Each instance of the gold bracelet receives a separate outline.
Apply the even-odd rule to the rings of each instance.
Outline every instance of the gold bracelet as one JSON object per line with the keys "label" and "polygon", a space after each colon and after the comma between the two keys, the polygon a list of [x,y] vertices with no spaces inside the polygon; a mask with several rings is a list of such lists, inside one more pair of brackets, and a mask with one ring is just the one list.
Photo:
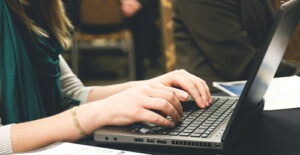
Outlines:
{"label": "gold bracelet", "polygon": [[71,110],[72,117],[75,128],[78,129],[79,132],[81,136],[86,137],[88,136],[86,132],[82,129],[77,118],[76,109],[78,107],[73,107]]}

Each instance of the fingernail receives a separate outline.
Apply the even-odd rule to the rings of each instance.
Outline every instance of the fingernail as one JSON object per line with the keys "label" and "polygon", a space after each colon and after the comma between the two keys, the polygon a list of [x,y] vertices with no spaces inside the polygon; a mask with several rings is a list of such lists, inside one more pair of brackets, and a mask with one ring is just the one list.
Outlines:
{"label": "fingernail", "polygon": [[175,123],[174,122],[170,122],[170,126],[173,127],[175,126]]}
{"label": "fingernail", "polygon": [[203,109],[206,107],[204,103],[202,103],[201,106],[202,110]]}
{"label": "fingernail", "polygon": [[180,121],[181,119],[180,113],[179,115],[176,116],[178,116],[176,121]]}
{"label": "fingernail", "polygon": [[206,102],[207,106],[211,106],[210,105],[209,101]]}
{"label": "fingernail", "polygon": [[208,105],[210,105],[210,101],[208,100],[206,101]]}

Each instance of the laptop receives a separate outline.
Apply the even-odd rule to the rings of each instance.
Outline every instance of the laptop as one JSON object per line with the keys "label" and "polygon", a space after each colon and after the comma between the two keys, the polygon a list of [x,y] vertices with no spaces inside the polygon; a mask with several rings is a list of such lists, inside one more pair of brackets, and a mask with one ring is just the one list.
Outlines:
{"label": "laptop", "polygon": [[213,102],[212,106],[206,109],[200,109],[191,101],[183,103],[184,115],[181,123],[177,124],[173,129],[146,123],[138,123],[128,126],[121,127],[109,126],[98,129],[94,134],[94,140],[101,143],[138,144],[164,146],[186,147],[195,148],[219,150],[223,150],[225,146],[237,137],[241,129],[257,117],[259,117],[263,109],[264,105],[263,97],[280,63],[289,41],[300,19],[300,0],[291,0],[282,5],[277,15],[272,29],[266,45],[263,51],[259,52],[247,82],[240,97],[218,96],[214,96]]}

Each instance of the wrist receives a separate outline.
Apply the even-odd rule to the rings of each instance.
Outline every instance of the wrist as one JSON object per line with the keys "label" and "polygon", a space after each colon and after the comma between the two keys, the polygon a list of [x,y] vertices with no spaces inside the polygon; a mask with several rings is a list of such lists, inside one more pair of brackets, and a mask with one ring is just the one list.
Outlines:
{"label": "wrist", "polygon": [[88,134],[90,134],[94,132],[97,129],[105,125],[107,123],[101,118],[103,118],[105,113],[103,111],[101,105],[100,107],[97,100],[96,102],[94,102],[80,106],[76,109],[77,117],[77,119],[82,129],[83,130]]}
{"label": "wrist", "polygon": [[70,110],[72,117],[74,127],[75,127],[82,137],[87,137],[88,135],[82,128],[78,120],[77,115],[77,111],[76,113],[77,108],[76,106],[74,107]]}

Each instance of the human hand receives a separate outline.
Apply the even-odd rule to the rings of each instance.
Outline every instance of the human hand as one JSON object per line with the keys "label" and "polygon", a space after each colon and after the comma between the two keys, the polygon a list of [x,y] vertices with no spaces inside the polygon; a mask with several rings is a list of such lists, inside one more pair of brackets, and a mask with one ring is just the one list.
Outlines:
{"label": "human hand", "polygon": [[122,92],[116,94],[98,102],[100,113],[102,113],[101,117],[102,121],[107,121],[103,124],[110,125],[126,125],[131,124],[137,122],[148,122],[153,123],[164,126],[174,126],[174,122],[168,120],[164,117],[157,113],[153,111],[155,111],[171,116],[172,119],[176,121],[180,121],[183,112],[181,104],[177,96],[179,96],[181,100],[185,98],[188,98],[188,94],[182,91],[180,95],[175,95],[173,89],[175,88],[167,87],[161,84],[148,83],[145,85],[141,85],[133,87]]}
{"label": "human hand", "polygon": [[[168,87],[179,87],[189,93],[191,97],[195,100],[196,104],[201,108],[205,108],[211,104],[212,100],[212,99],[209,88],[204,80],[191,74],[184,70],[176,70],[155,78],[148,80],[148,82],[153,83],[160,83]],[[175,88],[174,89],[174,91],[177,92],[180,90]]]}
{"label": "human hand", "polygon": [[140,2],[136,0],[121,0],[121,8],[122,12],[125,17],[131,17],[135,15],[141,8],[142,6]]}

